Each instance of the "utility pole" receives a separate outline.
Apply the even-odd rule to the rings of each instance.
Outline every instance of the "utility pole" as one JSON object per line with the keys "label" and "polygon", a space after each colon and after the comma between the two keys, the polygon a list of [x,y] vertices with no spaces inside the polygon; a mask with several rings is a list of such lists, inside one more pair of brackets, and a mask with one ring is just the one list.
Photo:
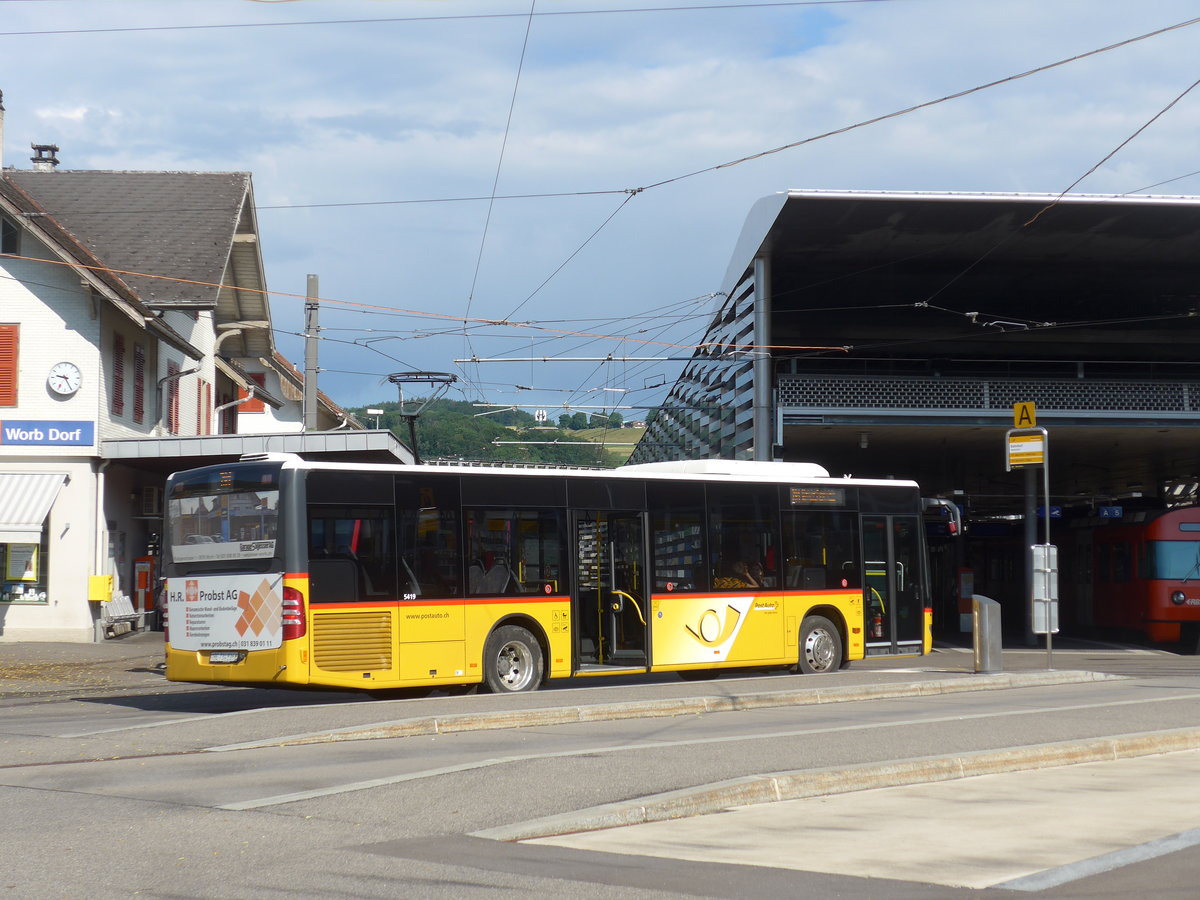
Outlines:
{"label": "utility pole", "polygon": [[303,421],[304,431],[318,431],[318,341],[319,323],[318,276],[310,273],[307,277],[307,291],[305,305],[305,359],[303,413]]}

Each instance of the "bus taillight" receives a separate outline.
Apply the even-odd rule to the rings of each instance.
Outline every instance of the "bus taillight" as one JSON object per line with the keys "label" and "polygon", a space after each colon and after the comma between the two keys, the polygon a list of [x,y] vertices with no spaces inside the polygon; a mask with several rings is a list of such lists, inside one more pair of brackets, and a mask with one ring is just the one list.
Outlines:
{"label": "bus taillight", "polygon": [[303,596],[300,591],[292,587],[284,587],[282,594],[282,620],[283,630],[282,637],[285,641],[303,637],[306,633],[306,621],[304,609]]}

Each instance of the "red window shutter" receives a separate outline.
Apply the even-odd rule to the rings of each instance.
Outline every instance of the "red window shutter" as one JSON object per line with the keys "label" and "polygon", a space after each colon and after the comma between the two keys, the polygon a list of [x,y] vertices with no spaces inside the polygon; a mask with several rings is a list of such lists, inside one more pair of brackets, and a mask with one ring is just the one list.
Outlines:
{"label": "red window shutter", "polygon": [[207,435],[212,433],[213,416],[212,391],[212,385],[206,382],[204,385],[204,395],[203,399],[204,413],[204,429],[203,433]]}
{"label": "red window shutter", "polygon": [[113,374],[111,396],[111,410],[114,415],[124,415],[124,405],[125,375],[124,371],[125,351],[125,337],[120,334],[114,334],[113,343],[113,355],[112,370]]}
{"label": "red window shutter", "polygon": [[[239,412],[252,413],[260,413],[265,411],[265,405],[263,401],[257,398],[257,393],[255,398],[240,404],[236,407]],[[265,373],[248,373],[248,377],[260,388],[265,388]],[[248,396],[248,392],[239,387],[238,392],[238,399],[242,399]]]}
{"label": "red window shutter", "polygon": [[145,366],[146,358],[144,345],[135,344],[133,352],[134,368],[133,405],[133,421],[138,424],[143,424],[145,415]]}
{"label": "red window shutter", "polygon": [[203,379],[198,379],[196,387],[196,422],[195,433],[199,435],[203,434],[203,411],[204,391],[205,383]]}
{"label": "red window shutter", "polygon": [[[167,382],[168,388],[168,406],[167,429],[170,434],[178,434],[180,426],[179,417],[180,405],[179,378],[172,378]],[[177,375],[181,369],[175,362],[168,362],[167,377]]]}
{"label": "red window shutter", "polygon": [[18,393],[18,361],[19,325],[13,324],[0,325],[0,406],[16,406]]}

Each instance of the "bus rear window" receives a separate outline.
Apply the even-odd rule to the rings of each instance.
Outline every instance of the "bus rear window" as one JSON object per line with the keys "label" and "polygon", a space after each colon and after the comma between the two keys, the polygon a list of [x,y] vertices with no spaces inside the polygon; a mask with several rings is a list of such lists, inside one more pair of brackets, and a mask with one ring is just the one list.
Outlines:
{"label": "bus rear window", "polygon": [[166,515],[166,530],[173,560],[178,563],[252,560],[274,557],[279,515],[279,464],[258,465],[243,465],[227,468],[213,467],[176,476],[170,484]]}

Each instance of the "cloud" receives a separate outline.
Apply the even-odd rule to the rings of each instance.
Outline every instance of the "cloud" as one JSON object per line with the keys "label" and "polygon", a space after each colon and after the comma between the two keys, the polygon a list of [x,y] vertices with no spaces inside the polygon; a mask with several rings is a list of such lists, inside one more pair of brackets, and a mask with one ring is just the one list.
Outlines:
{"label": "cloud", "polygon": [[[791,188],[1061,191],[1192,83],[1199,25],[895,119],[716,171],[706,169],[1052,62],[1191,17],[1193,4],[1171,0],[1108,7],[1100,17],[1091,2],[900,0],[890,3],[600,14],[497,18],[2,37],[9,151],[30,141],[59,143],[65,166],[253,171],[259,204],[306,208],[263,210],[259,220],[271,288],[302,294],[306,273],[316,272],[327,297],[458,315],[502,316],[519,306],[522,320],[599,320],[611,335],[641,333],[647,323],[632,316],[717,290],[746,213],[759,196]],[[426,336],[443,325],[329,308],[323,321],[340,342],[322,348],[323,387],[343,403],[369,403],[392,396],[377,377],[401,364],[442,372],[463,354],[564,353],[573,347],[646,355],[634,344],[485,329],[448,338]],[[295,22],[528,12],[527,2],[319,2],[267,5],[217,1],[99,5],[65,0],[54,4],[7,4],[4,32],[62,28]],[[1126,192],[1194,170],[1197,96],[1189,96],[1082,184],[1082,190]],[[521,382],[588,388],[592,369],[530,365]],[[300,305],[283,297],[273,305],[280,332],[300,331]],[[612,9],[612,4],[565,0],[537,5],[545,13]],[[503,194],[567,193],[573,196],[486,202],[494,186]],[[390,328],[400,332],[384,343],[396,361],[360,345]],[[514,377],[479,366],[485,395]],[[704,171],[635,196],[586,193],[632,189]],[[303,357],[299,338],[281,332],[280,347],[295,360]],[[696,329],[695,314],[666,335],[682,337]],[[1200,190],[1195,177],[1172,184],[1171,191]],[[309,205],[380,202],[387,204],[316,208]]]}

